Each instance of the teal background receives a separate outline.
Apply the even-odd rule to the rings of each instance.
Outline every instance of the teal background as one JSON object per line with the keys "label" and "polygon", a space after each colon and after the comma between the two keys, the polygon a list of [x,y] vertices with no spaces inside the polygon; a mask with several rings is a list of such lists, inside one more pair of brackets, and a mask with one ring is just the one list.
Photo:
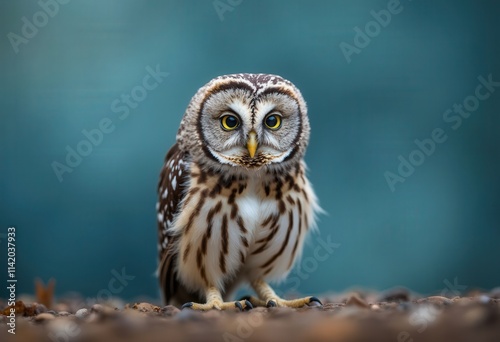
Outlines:
{"label": "teal background", "polygon": [[[357,286],[381,290],[400,284],[423,293],[438,293],[455,280],[464,287],[489,289],[499,285],[500,199],[500,89],[479,104],[479,108],[455,130],[442,118],[445,111],[474,93],[480,75],[500,81],[500,5],[497,1],[401,0],[402,11],[348,63],[339,46],[343,42],[353,44],[356,26],[362,28],[373,19],[369,11],[386,9],[388,1],[349,0],[339,1],[243,1],[219,17],[212,1],[71,0],[16,53],[7,36],[10,31],[20,35],[24,16],[30,19],[41,9],[37,1],[6,1],[0,1],[0,223],[1,279],[5,278],[6,227],[16,226],[18,294],[32,292],[34,276],[57,279],[57,295],[74,290],[93,297],[108,286],[114,268],[136,277],[118,294],[128,299],[142,295],[157,298],[156,263],[156,184],[165,153],[174,142],[178,124],[191,97],[199,87],[220,74],[243,72],[276,73],[297,84],[309,105],[312,134],[306,160],[310,169],[309,175],[327,215],[320,216],[318,235],[312,238],[304,253],[305,273],[280,286],[281,292],[325,293]],[[116,127],[76,168],[59,182],[51,166],[52,161],[64,162],[67,144],[73,148],[84,138],[81,131],[95,129],[103,118],[109,118]],[[436,127],[444,130],[448,138],[392,193],[383,175],[387,171],[397,173],[399,155],[407,158],[416,147],[414,140],[429,138]],[[147,66],[170,73],[123,121],[110,104],[142,83]],[[340,244],[323,262],[313,255],[319,239],[328,240]]]}

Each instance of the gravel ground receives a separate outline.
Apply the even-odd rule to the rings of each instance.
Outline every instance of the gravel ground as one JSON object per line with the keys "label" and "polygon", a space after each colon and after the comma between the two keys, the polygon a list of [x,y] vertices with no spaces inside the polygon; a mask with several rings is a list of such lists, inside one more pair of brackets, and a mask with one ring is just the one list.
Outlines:
{"label": "gravel ground", "polygon": [[478,292],[459,297],[450,298],[439,296],[422,297],[410,293],[404,289],[396,289],[383,293],[353,292],[332,296],[319,296],[325,305],[321,307],[307,307],[299,309],[258,307],[246,312],[230,311],[221,312],[217,311],[200,312],[168,306],[161,307],[148,303],[133,303],[124,305],[108,304],[95,304],[84,308],[77,299],[59,300],[50,311],[42,304],[17,302],[16,335],[8,333],[9,318],[5,309],[0,317],[0,341],[7,341],[152,341],[368,341],[388,341],[403,342],[434,341],[438,342],[451,341],[455,342],[500,341],[500,289],[489,292]]}

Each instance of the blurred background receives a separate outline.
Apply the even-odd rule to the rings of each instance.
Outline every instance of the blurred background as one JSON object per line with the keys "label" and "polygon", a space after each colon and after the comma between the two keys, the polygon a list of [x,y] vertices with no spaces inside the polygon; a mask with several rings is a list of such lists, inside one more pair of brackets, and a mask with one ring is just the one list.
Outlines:
{"label": "blurred background", "polygon": [[[0,159],[0,279],[6,278],[7,227],[16,227],[18,293],[33,293],[33,278],[57,279],[56,295],[77,291],[90,298],[108,287],[111,279],[124,272],[126,285],[116,294],[125,298],[159,297],[156,277],[156,184],[165,153],[174,142],[179,122],[192,95],[213,77],[227,73],[258,72],[279,74],[297,84],[309,105],[312,134],[306,158],[310,177],[326,214],[320,217],[318,233],[310,238],[301,265],[280,288],[281,292],[323,293],[357,287],[381,290],[400,285],[425,294],[476,288],[489,289],[500,285],[497,263],[500,257],[500,86],[492,84],[480,88],[481,101],[475,94],[481,77],[500,82],[500,5],[497,1],[407,0],[396,0],[290,1],[223,0],[219,1],[43,0],[39,1],[1,1],[0,6]],[[447,139],[427,155],[419,152],[415,140],[431,139],[433,130],[440,128]],[[144,88],[143,81],[147,74],[155,74],[154,90]],[[418,165],[404,168],[401,159]],[[466,101],[462,117],[457,111]],[[0,297],[7,296],[3,285]]]}

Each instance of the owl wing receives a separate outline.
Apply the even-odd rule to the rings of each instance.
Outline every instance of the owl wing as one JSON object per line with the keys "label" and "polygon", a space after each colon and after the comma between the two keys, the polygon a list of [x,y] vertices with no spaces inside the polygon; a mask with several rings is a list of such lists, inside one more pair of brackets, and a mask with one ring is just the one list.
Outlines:
{"label": "owl wing", "polygon": [[157,209],[158,215],[159,258],[160,262],[158,271],[161,288],[165,303],[169,303],[178,290],[179,285],[177,279],[176,261],[177,259],[177,235],[172,235],[169,229],[173,223],[174,219],[180,210],[182,201],[185,195],[189,173],[187,167],[188,165],[186,161],[189,157],[188,154],[180,150],[177,144],[174,144],[165,157],[165,162],[161,172],[158,187],[159,204]]}

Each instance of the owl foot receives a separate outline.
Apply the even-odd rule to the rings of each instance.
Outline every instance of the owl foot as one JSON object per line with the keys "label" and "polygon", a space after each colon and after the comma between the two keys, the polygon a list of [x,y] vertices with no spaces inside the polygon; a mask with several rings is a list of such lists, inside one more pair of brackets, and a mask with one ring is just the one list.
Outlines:
{"label": "owl foot", "polygon": [[302,298],[290,300],[286,300],[281,298],[277,296],[273,289],[265,282],[261,280],[252,283],[252,286],[260,298],[251,297],[247,298],[252,304],[257,306],[276,307],[282,307],[299,308],[307,305],[310,306],[322,306],[321,301],[316,297],[310,296]]}
{"label": "owl foot", "polygon": [[203,304],[191,302],[185,303],[182,307],[182,309],[189,309],[202,311],[206,311],[214,309],[217,310],[227,310],[236,309],[239,311],[245,311],[252,310],[253,306],[250,301],[246,300],[239,300],[241,301],[227,302],[216,301],[208,302]]}
{"label": "owl foot", "polygon": [[322,306],[321,302],[317,297],[308,296],[310,297],[299,298],[301,299],[286,300],[279,298],[269,298],[266,302],[266,307],[282,307],[299,308],[307,305],[310,306]]}
{"label": "owl foot", "polygon": [[307,305],[310,306],[322,306],[321,301],[316,297],[311,296],[298,299],[291,300],[287,300],[277,297],[268,298],[265,300],[252,296],[246,296],[240,299],[242,300],[246,300],[250,302],[253,307],[261,306],[262,307],[282,307],[299,308]]}
{"label": "owl foot", "polygon": [[262,306],[260,307],[265,307],[267,302],[259,298],[252,296],[245,296],[241,298],[239,299],[241,300],[245,300],[249,301],[252,305],[253,307]]}
{"label": "owl foot", "polygon": [[188,309],[204,311],[215,309],[218,310],[225,310],[236,309],[240,311],[247,311],[253,308],[252,304],[248,300],[244,299],[239,301],[231,302],[224,302],[220,292],[217,288],[213,287],[209,287],[206,291],[206,296],[207,302],[203,304],[199,303],[190,302],[186,303],[182,306],[182,309]]}

